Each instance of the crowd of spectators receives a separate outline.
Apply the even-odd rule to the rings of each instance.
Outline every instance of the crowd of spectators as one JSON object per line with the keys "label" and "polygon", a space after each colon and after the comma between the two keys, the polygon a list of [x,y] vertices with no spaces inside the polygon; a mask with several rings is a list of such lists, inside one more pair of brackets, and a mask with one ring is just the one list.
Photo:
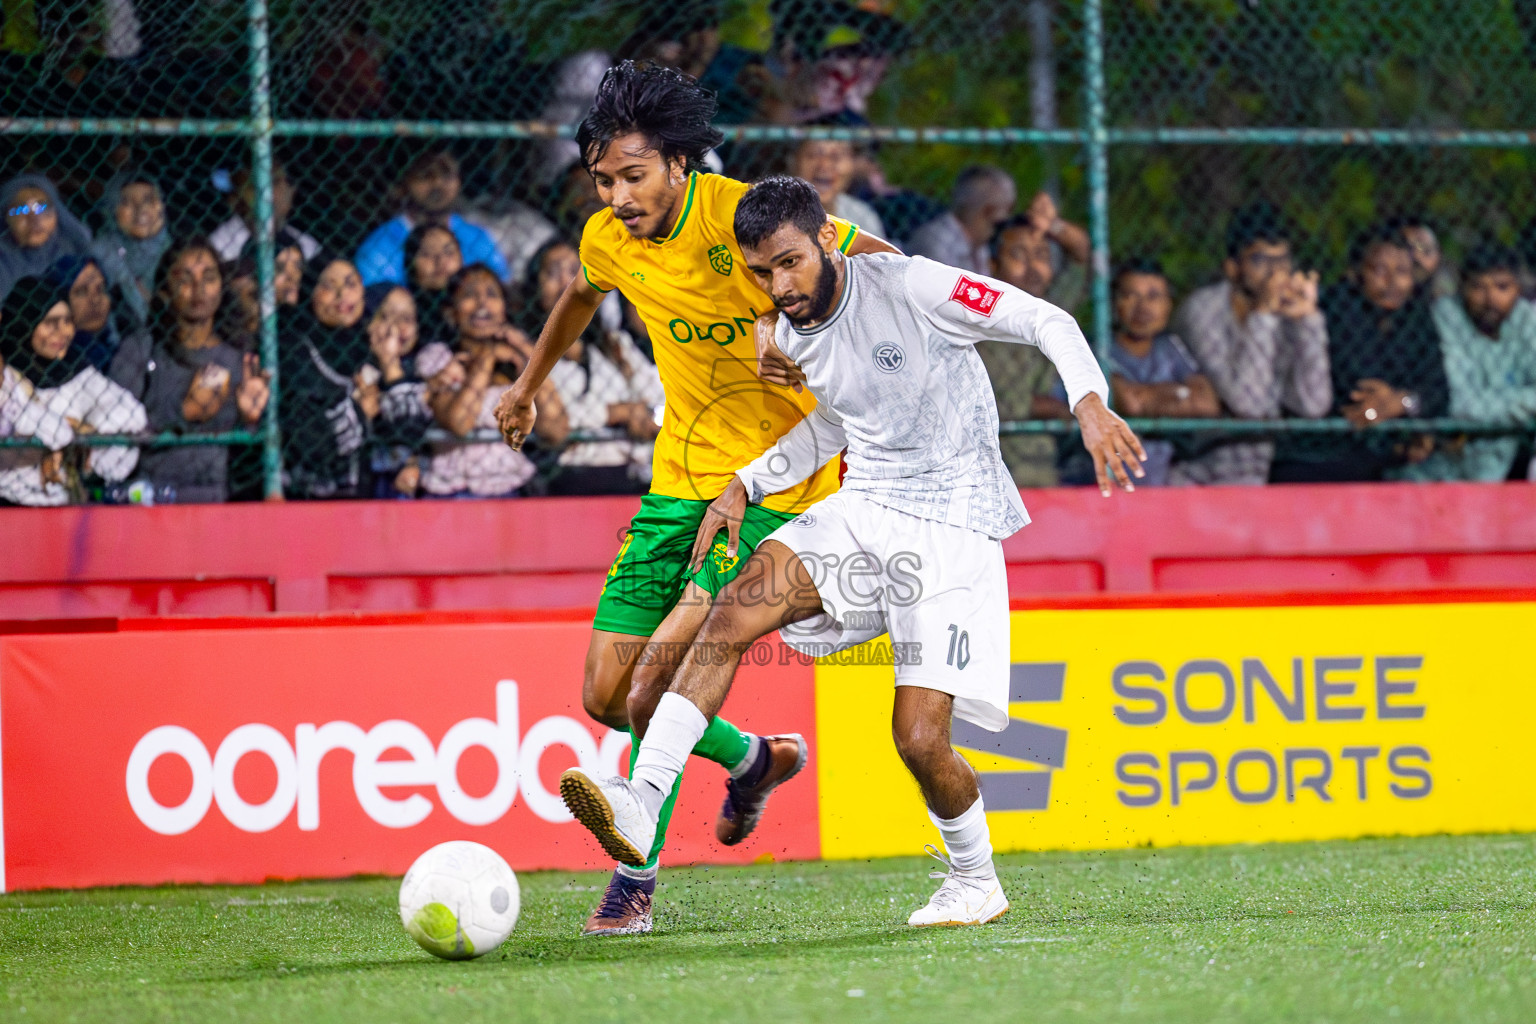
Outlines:
{"label": "crowd of spectators", "polygon": [[[1258,200],[1231,213],[1218,279],[1175,301],[1172,284],[1155,258],[1133,258],[1114,268],[1111,284],[1115,336],[1108,359],[1115,408],[1128,417],[1181,421],[1184,428],[1147,442],[1149,485],[1191,485],[1420,480],[1493,482],[1532,477],[1530,438],[1536,419],[1536,323],[1530,272],[1516,248],[1487,241],[1472,248],[1458,271],[1447,265],[1433,230],[1421,217],[1394,217],[1364,230],[1350,248],[1346,272],[1323,288],[1316,273],[1296,266],[1293,231],[1273,204]],[[1077,229],[1057,230],[1061,254],[1053,260],[1037,219],[1026,216],[1003,222],[993,235],[992,272],[1031,293],[1067,305],[1052,266],[1081,258],[1070,240]],[[992,373],[1002,420],[1065,418],[1064,394],[1049,365],[1030,350],[984,343],[982,355]],[[1026,434],[1003,438],[1004,453],[1020,486],[1089,483],[1091,468],[1071,447],[1061,453],[1049,437]],[[1348,423],[1345,430],[1223,431],[1218,422],[1200,430],[1198,420],[1327,419]],[[1448,418],[1460,421],[1465,432],[1451,435],[1395,428],[1391,421]]]}
{"label": "crowd of spectators", "polygon": [[[125,158],[105,181],[62,191],[48,175],[25,172],[0,185],[0,438],[32,443],[0,446],[0,503],[207,502],[261,497],[261,451],[219,436],[278,424],[285,494],[289,499],[490,497],[644,492],[664,398],[645,327],[616,292],[547,381],[532,442],[520,453],[498,442],[492,413],[562,290],[581,273],[576,237],[600,202],[568,139],[529,143],[526,187],[515,196],[466,187],[485,148],[423,144],[399,170],[385,199],[361,197],[367,224],[294,223],[305,183],[302,167],[272,166],[277,365],[262,365],[253,176],[241,167],[221,172],[225,207],[203,222],[165,185],[186,176]],[[1129,259],[1112,270],[1113,344],[1106,356],[1115,406],[1126,416],[1184,424],[1148,437],[1148,484],[1175,485],[1364,480],[1499,480],[1525,475],[1536,400],[1536,324],[1525,267],[1514,249],[1483,243],[1452,268],[1425,218],[1401,215],[1374,226],[1353,243],[1346,272],[1329,283],[1299,265],[1296,233],[1275,206],[1259,200],[1234,211],[1204,284],[1181,296],[1152,256]],[[528,116],[566,124],[583,113],[605,68],[624,57],[663,61],[695,75],[718,94],[722,121],[857,127],[891,60],[910,45],[905,27],[875,5],[829,0],[772,0],[772,39],[761,54],[721,42],[719,3],[683,0],[646,16],[612,54],[590,50],[556,60],[516,112],[497,103],[499,83],[527,68],[527,53],[489,17],[467,16],[485,31],[465,34],[446,22],[385,57],[357,25],[336,37],[307,91],[316,117],[402,116],[430,92],[431,107],[468,120]],[[1092,258],[1088,232],[1062,215],[1050,189],[1024,190],[1005,168],[979,164],[959,172],[943,201],[889,182],[877,148],[841,139],[805,138],[765,167],[761,150],[710,153],[711,168],[749,178],[782,168],[809,179],[829,211],[918,254],[1004,281],[1074,312],[1086,306]],[[1034,347],[980,343],[1004,422],[1071,420],[1065,394],[1049,362]],[[1090,483],[1092,472],[1077,446],[1048,431],[1005,430],[1003,453],[1020,487]],[[163,26],[133,22],[85,75],[143,74]],[[1223,431],[1218,421],[1290,419],[1347,421],[1348,431]],[[1450,417],[1488,429],[1462,437],[1393,429],[1392,420]],[[138,444],[79,444],[88,435],[137,435]]]}
{"label": "crowd of spectators", "polygon": [[[293,499],[460,497],[643,492],[664,395],[644,327],[616,293],[551,376],[538,403],[539,421],[529,450],[516,453],[495,439],[493,407],[530,357],[532,343],[562,290],[580,273],[578,244],[554,218],[506,201],[493,216],[462,202],[460,162],[447,147],[432,147],[404,166],[394,208],[347,253],[332,252],[290,219],[298,183],[274,166],[278,366],[261,365],[250,176],[230,175],[229,215],[204,236],[171,237],[167,196],[151,170],[125,166],[105,183],[92,230],[46,176],[28,172],[0,185],[6,220],[0,239],[0,435],[35,443],[0,448],[0,502],[38,506],[93,501],[208,502],[258,496],[259,459],[250,446],[186,442],[261,427],[270,411],[281,429],[285,495]],[[1529,425],[1536,414],[1536,325],[1524,264],[1512,248],[1489,243],[1471,249],[1458,272],[1448,266],[1430,226],[1412,217],[1381,222],[1352,245],[1346,274],[1325,285],[1295,264],[1293,232],[1277,208],[1260,200],[1233,212],[1214,281],[1180,298],[1155,258],[1129,259],[1112,272],[1114,330],[1108,365],[1115,407],[1131,418],[1180,421],[1186,428],[1148,438],[1148,485],[1377,480],[1502,480],[1525,475]],[[998,278],[1071,310],[1088,295],[1090,240],[1042,190],[1021,204],[1015,181],[999,167],[975,166],[958,175],[948,205],[895,240],[909,251]],[[848,140],[807,140],[786,154],[787,166],[813,182],[828,208],[873,232],[889,232],[876,204],[893,192],[859,171],[874,159]],[[981,343],[1003,421],[1069,420],[1065,396],[1049,362],[1033,347]],[[1006,432],[1003,453],[1021,487],[1087,483],[1092,469],[1052,432]],[[1260,433],[1191,428],[1200,420],[1347,420],[1349,431]],[[1490,429],[1463,437],[1383,428],[1393,420],[1446,417]],[[592,197],[572,197],[578,176],[562,172],[548,185],[561,204],[590,214]],[[170,436],[170,443],[79,445],[91,434]],[[275,410],[267,410],[273,369],[283,382]]]}

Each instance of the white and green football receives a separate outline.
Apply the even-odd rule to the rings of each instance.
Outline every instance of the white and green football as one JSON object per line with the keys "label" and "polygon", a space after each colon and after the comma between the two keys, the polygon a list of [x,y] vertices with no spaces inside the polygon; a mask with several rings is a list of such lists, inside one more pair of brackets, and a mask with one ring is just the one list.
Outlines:
{"label": "white and green football", "polygon": [[449,841],[430,848],[415,861],[403,879],[399,897],[400,917],[406,930],[426,951],[445,959],[469,959],[487,954],[502,944],[515,928],[520,908],[520,892],[516,875],[499,854],[484,845],[467,841]]}

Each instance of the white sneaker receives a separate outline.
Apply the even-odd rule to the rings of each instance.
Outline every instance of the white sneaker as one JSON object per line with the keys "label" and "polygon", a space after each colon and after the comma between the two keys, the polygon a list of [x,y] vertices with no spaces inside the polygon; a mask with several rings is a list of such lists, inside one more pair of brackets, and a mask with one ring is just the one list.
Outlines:
{"label": "white sneaker", "polygon": [[572,815],[590,831],[609,855],[619,862],[635,867],[644,867],[655,839],[657,824],[629,780],[619,776],[596,778],[577,766],[563,773],[560,780],[560,790],[563,801]]}
{"label": "white sneaker", "polygon": [[944,880],[927,905],[914,912],[908,919],[908,925],[918,927],[977,925],[994,921],[1007,912],[1010,905],[993,870],[982,876],[961,875],[935,847],[930,845],[924,848],[945,866],[946,870],[930,872],[930,877]]}

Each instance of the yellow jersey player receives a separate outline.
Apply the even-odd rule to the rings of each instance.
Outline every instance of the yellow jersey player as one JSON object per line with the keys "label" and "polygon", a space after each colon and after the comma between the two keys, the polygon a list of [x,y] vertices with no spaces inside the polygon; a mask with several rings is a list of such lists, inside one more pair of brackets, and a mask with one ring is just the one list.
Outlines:
{"label": "yellow jersey player", "polygon": [[[552,309],[528,366],[498,407],[498,420],[509,443],[517,448],[534,427],[533,397],[554,365],[589,323],[606,294],[617,289],[636,307],[649,332],[666,399],[655,450],[652,485],[621,544],[600,596],[584,673],[583,704],[593,719],[618,730],[648,719],[719,590],[731,581],[758,541],[838,487],[835,456],[801,484],[748,508],[734,552],[721,540],[696,572],[689,571],[693,542],[710,502],[724,491],[737,467],[759,456],[815,408],[810,392],[768,386],[758,376],[754,322],[775,308],[747,271],[732,228],[736,207],[749,185],[700,170],[704,155],[724,138],[712,126],[715,98],[689,77],[672,69],[624,62],[609,70],[576,136],[582,159],[606,207],[587,222],[581,242],[582,272]],[[724,766],[731,776],[715,832],[722,844],[738,844],[754,830],[770,792],[801,769],[808,751],[800,735],[755,737],[716,717],[692,752]],[[676,795],[674,787],[660,812],[655,842],[644,867],[619,866],[583,934],[605,935],[649,932],[657,862]],[[838,244],[843,252],[895,252],[889,245],[839,220]]]}

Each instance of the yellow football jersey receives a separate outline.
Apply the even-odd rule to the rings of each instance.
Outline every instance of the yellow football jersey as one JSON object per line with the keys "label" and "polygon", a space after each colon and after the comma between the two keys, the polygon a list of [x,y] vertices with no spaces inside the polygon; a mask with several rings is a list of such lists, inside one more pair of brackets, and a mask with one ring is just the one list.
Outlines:
{"label": "yellow football jersey", "polygon": [[[585,227],[579,252],[587,282],[602,293],[618,288],[637,308],[649,332],[666,399],[665,413],[655,449],[652,493],[680,498],[712,500],[725,489],[733,472],[761,454],[816,406],[812,394],[764,384],[757,376],[753,324],[758,316],[772,309],[771,300],[754,283],[734,236],[734,213],[748,184],[717,175],[691,173],[682,212],[671,234],[661,241],[634,238],[607,208],[591,217]],[[834,457],[802,485],[769,497],[763,505],[779,511],[798,512],[837,489],[838,460]],[[836,218],[841,251],[846,252],[859,229]]]}

